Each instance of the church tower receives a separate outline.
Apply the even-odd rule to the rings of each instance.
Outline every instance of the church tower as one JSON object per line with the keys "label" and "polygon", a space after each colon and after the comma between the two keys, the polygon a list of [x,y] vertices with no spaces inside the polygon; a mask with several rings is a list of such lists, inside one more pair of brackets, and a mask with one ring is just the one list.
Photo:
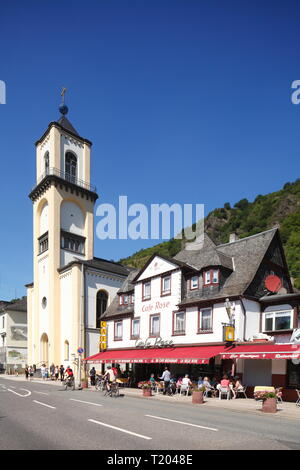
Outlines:
{"label": "church tower", "polygon": [[[36,364],[38,368],[42,363],[60,365],[80,346],[80,330],[82,323],[82,275],[78,261],[82,262],[93,258],[94,232],[94,204],[98,197],[95,189],[90,182],[90,160],[91,142],[79,135],[65,115],[69,112],[64,102],[59,108],[61,116],[58,121],[50,122],[46,131],[36,143],[36,184],[29,196],[33,204],[33,284],[28,285],[28,364]],[[76,265],[68,282],[68,288],[62,281],[61,269],[72,264]],[[73,315],[67,321],[67,310]]]}

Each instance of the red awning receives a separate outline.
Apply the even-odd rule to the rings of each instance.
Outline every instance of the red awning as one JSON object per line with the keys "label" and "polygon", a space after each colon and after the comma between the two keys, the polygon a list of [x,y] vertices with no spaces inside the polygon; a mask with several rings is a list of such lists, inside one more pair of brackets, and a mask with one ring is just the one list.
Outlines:
{"label": "red awning", "polygon": [[209,364],[209,359],[226,351],[225,346],[200,346],[198,347],[179,347],[157,348],[136,349],[124,350],[110,350],[103,352],[97,354],[84,359],[85,362],[94,364],[99,363],[165,363],[188,364]]}
{"label": "red awning", "polygon": [[252,359],[300,359],[300,345],[294,344],[257,344],[253,343],[253,345],[245,345],[237,346],[229,351],[221,353],[221,359],[233,359],[237,358]]}

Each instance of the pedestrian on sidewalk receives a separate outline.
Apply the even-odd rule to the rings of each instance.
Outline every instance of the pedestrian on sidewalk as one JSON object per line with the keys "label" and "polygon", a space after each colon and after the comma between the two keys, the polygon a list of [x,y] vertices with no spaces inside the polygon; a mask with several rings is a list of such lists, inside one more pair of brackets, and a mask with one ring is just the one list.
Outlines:
{"label": "pedestrian on sidewalk", "polygon": [[57,381],[59,376],[59,368],[57,365],[55,368],[55,381]]}
{"label": "pedestrian on sidewalk", "polygon": [[95,380],[96,372],[95,367],[91,367],[93,368],[91,369],[89,374],[90,376],[90,378],[91,386],[95,386]]}
{"label": "pedestrian on sidewalk", "polygon": [[62,383],[64,379],[64,376],[65,370],[63,365],[61,365],[59,370],[60,374],[60,379]]}
{"label": "pedestrian on sidewalk", "polygon": [[28,369],[29,376],[29,380],[32,380],[33,378],[33,370],[32,366],[29,366]]}
{"label": "pedestrian on sidewalk", "polygon": [[165,369],[161,377],[159,377],[159,379],[164,381],[164,389],[163,394],[166,395],[166,394],[169,389],[169,387],[171,375],[170,370],[169,372],[168,367],[165,367]]}
{"label": "pedestrian on sidewalk", "polygon": [[42,364],[41,367],[41,372],[42,380],[45,380],[46,378],[46,369],[45,364]]}
{"label": "pedestrian on sidewalk", "polygon": [[25,368],[25,374],[26,380],[28,380],[29,374],[28,365],[26,365]]}

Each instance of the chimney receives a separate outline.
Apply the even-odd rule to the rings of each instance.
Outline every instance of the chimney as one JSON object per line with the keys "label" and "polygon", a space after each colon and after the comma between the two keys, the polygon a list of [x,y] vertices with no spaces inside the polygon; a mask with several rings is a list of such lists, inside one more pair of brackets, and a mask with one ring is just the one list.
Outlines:
{"label": "chimney", "polygon": [[231,243],[237,241],[239,239],[237,234],[234,232],[235,233],[231,233],[229,237],[229,243]]}

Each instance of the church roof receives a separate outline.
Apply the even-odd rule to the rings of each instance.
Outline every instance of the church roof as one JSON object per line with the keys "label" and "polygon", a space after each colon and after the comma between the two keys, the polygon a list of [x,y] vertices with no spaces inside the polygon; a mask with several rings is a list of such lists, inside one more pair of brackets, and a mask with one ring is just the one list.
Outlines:
{"label": "church roof", "polygon": [[27,297],[25,296],[18,300],[13,302],[9,302],[5,304],[7,305],[2,306],[1,310],[4,311],[9,311],[7,310],[14,311],[18,311],[27,312]]}
{"label": "church roof", "polygon": [[76,130],[71,123],[65,116],[61,116],[61,118],[56,122],[61,125],[61,127],[67,131],[71,132],[71,133],[76,135],[79,136],[78,132]]}
{"label": "church roof", "polygon": [[124,276],[128,276],[128,275],[132,269],[119,263],[112,261],[100,258],[94,257],[93,259],[82,262],[87,266],[104,271],[110,272],[116,274],[122,275]]}
{"label": "church roof", "polygon": [[84,260],[77,258],[61,268],[58,269],[58,272],[63,272],[69,269],[76,264],[81,264],[87,267],[93,268],[93,269],[101,271],[105,271],[105,272],[122,276],[127,277],[132,269],[121,264],[116,262],[100,258],[95,257],[89,260]]}

